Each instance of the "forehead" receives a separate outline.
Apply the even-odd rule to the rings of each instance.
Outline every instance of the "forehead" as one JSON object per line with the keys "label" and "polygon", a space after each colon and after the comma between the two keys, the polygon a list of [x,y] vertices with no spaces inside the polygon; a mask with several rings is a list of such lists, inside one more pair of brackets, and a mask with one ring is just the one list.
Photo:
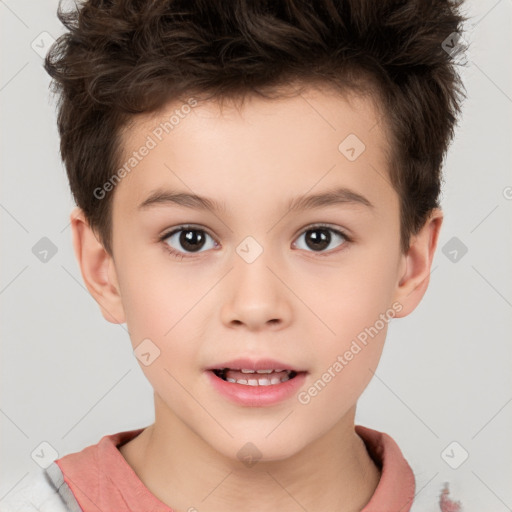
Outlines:
{"label": "forehead", "polygon": [[[193,96],[170,102],[154,112],[133,115],[127,126],[122,130],[121,138],[124,149],[128,151],[144,142],[143,138],[149,134],[158,142],[162,142],[161,138],[169,141],[180,134],[190,137],[199,125],[209,129],[215,124],[225,130],[230,127],[235,130],[242,128],[246,133],[255,132],[264,137],[265,133],[272,134],[276,128],[280,136],[277,142],[283,143],[287,135],[296,136],[301,132],[310,136],[313,130],[321,132],[351,130],[362,138],[366,138],[367,132],[379,127],[372,136],[372,143],[376,144],[381,143],[381,136],[385,137],[381,105],[375,94],[371,94],[369,85],[364,96],[351,89],[338,90],[327,84],[317,84],[301,89],[282,88],[282,96],[270,99],[264,98],[248,93],[243,100],[227,98],[203,101]],[[279,131],[286,126],[286,132]],[[206,135],[203,131],[200,136]]]}
{"label": "forehead", "polygon": [[276,198],[274,204],[286,202],[310,189],[331,188],[341,185],[367,191],[367,195],[390,202],[393,191],[387,176],[389,146],[381,115],[372,97],[346,93],[342,94],[329,88],[312,87],[297,95],[271,100],[254,96],[246,98],[242,106],[227,101],[220,104],[213,100],[207,102],[193,101],[173,102],[154,113],[135,116],[122,135],[123,165],[138,152],[138,160],[117,186],[118,207],[134,211],[149,194],[164,186],[215,198],[228,207],[242,197]]}

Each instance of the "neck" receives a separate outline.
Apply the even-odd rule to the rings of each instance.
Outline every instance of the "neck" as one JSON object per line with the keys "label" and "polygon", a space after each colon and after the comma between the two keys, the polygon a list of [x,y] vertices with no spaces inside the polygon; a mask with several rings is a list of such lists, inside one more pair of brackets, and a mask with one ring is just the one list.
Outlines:
{"label": "neck", "polygon": [[363,441],[354,431],[355,406],[346,416],[327,433],[294,455],[283,460],[267,461],[257,461],[254,465],[246,466],[235,460],[223,456],[193,432],[174,415],[165,416],[165,423],[157,421],[134,439],[120,448],[121,453],[150,492],[177,512],[197,509],[203,512],[211,512],[220,510],[241,512],[257,510],[263,512],[279,510],[294,512],[302,508],[309,511],[320,510],[335,510],[339,512],[359,512],[370,500],[380,479],[380,472],[368,453]]}

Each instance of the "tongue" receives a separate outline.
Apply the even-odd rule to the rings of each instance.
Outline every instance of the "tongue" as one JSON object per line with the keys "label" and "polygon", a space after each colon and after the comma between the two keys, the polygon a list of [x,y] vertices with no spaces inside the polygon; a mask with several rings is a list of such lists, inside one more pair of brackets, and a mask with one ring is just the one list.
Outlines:
{"label": "tongue", "polygon": [[225,379],[229,378],[237,380],[245,379],[246,380],[252,379],[265,378],[269,379],[272,377],[281,377],[286,375],[286,371],[277,372],[273,371],[270,373],[244,373],[238,370],[234,370],[228,369],[225,373]]}

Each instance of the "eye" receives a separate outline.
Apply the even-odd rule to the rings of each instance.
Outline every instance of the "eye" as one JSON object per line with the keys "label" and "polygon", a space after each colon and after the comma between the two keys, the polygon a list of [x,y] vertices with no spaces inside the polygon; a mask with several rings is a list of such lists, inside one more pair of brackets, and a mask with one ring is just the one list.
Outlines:
{"label": "eye", "polygon": [[[184,225],[176,228],[166,233],[158,239],[164,243],[165,250],[174,257],[181,259],[188,257],[188,254],[192,254],[200,252],[204,247],[208,237],[214,242],[207,249],[219,246],[206,231],[197,227]],[[352,240],[343,232],[324,224],[310,226],[307,230],[303,231],[299,238],[305,235],[306,245],[306,249],[309,248],[314,252],[321,252],[318,256],[328,256],[331,251],[324,251],[331,244],[334,238],[342,241],[337,246],[344,245]],[[179,247],[173,247],[172,243]]]}
{"label": "eye", "polygon": [[[203,230],[192,226],[179,226],[179,227],[163,235],[160,239],[164,244],[164,246],[168,252],[172,255],[182,259],[188,252],[193,253],[199,252],[204,247],[207,237],[213,239],[210,235]],[[176,244],[178,248],[174,248],[171,244]],[[213,243],[213,248],[217,245],[215,241]]]}
{"label": "eye", "polygon": [[[311,226],[300,235],[299,239],[304,235],[306,246],[310,248],[315,252],[321,251],[325,253],[324,249],[328,247],[332,243],[333,239],[340,239],[343,241],[337,246],[344,245],[350,241],[349,237],[343,232],[337,229],[332,228],[327,225],[321,224],[317,225]],[[318,254],[321,256],[325,256],[329,255],[331,251],[328,251],[327,254]],[[334,233],[334,237],[330,235]]]}

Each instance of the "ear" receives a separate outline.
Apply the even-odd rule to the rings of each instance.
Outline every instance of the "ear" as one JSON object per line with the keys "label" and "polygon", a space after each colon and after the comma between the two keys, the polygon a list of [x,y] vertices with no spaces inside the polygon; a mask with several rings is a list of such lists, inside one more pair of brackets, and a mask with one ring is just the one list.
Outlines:
{"label": "ear", "polygon": [[113,259],[105,250],[103,246],[98,240],[95,233],[90,227],[84,213],[79,207],[75,207],[71,213],[70,218],[75,256],[80,267],[83,280],[88,290],[99,305],[104,318],[111,323],[121,324],[126,321]]}
{"label": "ear", "polygon": [[399,302],[404,308],[394,316],[399,317],[404,317],[411,313],[418,305],[426,292],[429,283],[431,267],[436,248],[443,219],[443,213],[441,209],[435,208],[421,230],[412,238],[410,247],[406,255],[401,256],[402,259],[400,267],[399,279],[395,293],[394,300]]}

